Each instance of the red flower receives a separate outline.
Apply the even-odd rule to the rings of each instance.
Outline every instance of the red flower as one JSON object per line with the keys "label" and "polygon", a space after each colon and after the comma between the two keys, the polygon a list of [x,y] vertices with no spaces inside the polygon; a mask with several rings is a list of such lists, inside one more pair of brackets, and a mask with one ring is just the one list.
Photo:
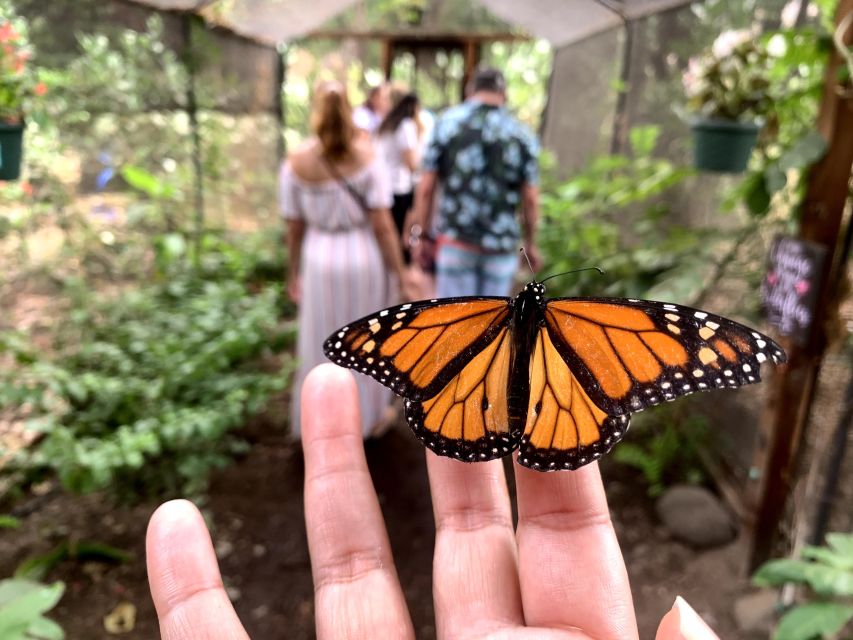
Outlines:
{"label": "red flower", "polygon": [[10,22],[4,22],[0,28],[0,42],[17,39],[18,35],[15,31]]}
{"label": "red flower", "polygon": [[33,196],[34,190],[32,184],[27,181],[23,181],[20,185],[23,192],[28,196]]}
{"label": "red flower", "polygon": [[47,91],[47,87],[44,82],[40,82],[35,85],[34,90],[35,95],[39,97],[45,95]]}

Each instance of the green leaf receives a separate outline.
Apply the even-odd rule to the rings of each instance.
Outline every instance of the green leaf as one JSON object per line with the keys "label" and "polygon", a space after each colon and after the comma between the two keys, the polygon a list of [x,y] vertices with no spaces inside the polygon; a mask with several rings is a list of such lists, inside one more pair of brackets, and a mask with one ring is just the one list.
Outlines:
{"label": "green leaf", "polygon": [[790,611],[783,616],[773,636],[773,640],[811,640],[830,637],[839,632],[853,616],[853,606],[827,602],[817,602],[799,606]]}
{"label": "green leaf", "polygon": [[826,142],[820,133],[816,131],[809,131],[799,139],[787,150],[779,157],[778,163],[780,170],[784,172],[793,169],[803,169],[813,164],[823,156],[826,150],[827,146]]}
{"label": "green leaf", "polygon": [[16,579],[7,579],[0,582],[0,638],[6,638],[23,624],[29,625],[47,611],[55,606],[64,592],[64,586],[60,581],[46,586],[33,581]]}
{"label": "green leaf", "polygon": [[753,576],[753,582],[759,586],[776,586],[789,582],[803,583],[807,584],[817,593],[822,595],[843,596],[853,596],[853,572],[848,571],[832,566],[799,560],[789,559],[778,559],[764,564]]}
{"label": "green leaf", "polygon": [[65,636],[63,629],[55,622],[47,618],[41,617],[31,623],[27,630],[27,638],[34,640],[63,640]]}
{"label": "green leaf", "polygon": [[783,189],[787,183],[787,176],[781,169],[778,164],[772,164],[766,168],[764,175],[764,180],[768,193],[771,195]]}
{"label": "green leaf", "polygon": [[121,168],[120,172],[125,181],[132,187],[140,191],[152,199],[168,199],[174,197],[175,193],[174,187],[166,183],[153,174],[140,167],[132,165],[126,165]]}
{"label": "green leaf", "polygon": [[636,156],[648,156],[653,152],[660,134],[661,128],[655,125],[646,125],[632,127],[629,133],[630,145],[632,150]]}
{"label": "green leaf", "polygon": [[803,558],[817,561],[829,566],[841,569],[853,570],[853,558],[844,555],[832,549],[821,547],[805,546],[801,554]]}
{"label": "green leaf", "polygon": [[745,187],[744,198],[746,204],[752,214],[757,215],[763,215],[769,210],[771,199],[771,195],[766,184],[764,174],[756,174],[747,178],[747,183]]}
{"label": "green leaf", "polygon": [[20,519],[10,515],[0,515],[0,529],[16,529],[20,527],[21,523]]}
{"label": "green leaf", "polygon": [[762,565],[753,576],[753,583],[757,586],[779,586],[789,582],[802,583],[807,582],[806,575],[810,563],[794,559],[779,559],[769,561]]}
{"label": "green leaf", "polygon": [[829,533],[826,536],[827,545],[835,551],[849,562],[853,562],[853,534],[837,533]]}

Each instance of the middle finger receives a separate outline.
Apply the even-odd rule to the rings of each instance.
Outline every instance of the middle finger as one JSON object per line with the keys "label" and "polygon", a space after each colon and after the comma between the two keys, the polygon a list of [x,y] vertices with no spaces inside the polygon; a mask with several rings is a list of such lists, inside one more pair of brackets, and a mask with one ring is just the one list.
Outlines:
{"label": "middle finger", "polygon": [[436,527],[433,584],[437,630],[440,639],[462,628],[476,636],[504,627],[523,624],[518,578],[517,549],[507,488],[501,460],[470,464],[439,456],[427,451],[427,461]]}

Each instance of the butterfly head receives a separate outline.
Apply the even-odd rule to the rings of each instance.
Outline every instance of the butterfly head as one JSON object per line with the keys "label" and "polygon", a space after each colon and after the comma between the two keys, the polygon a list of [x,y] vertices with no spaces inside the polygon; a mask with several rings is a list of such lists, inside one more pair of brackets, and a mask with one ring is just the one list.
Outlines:
{"label": "butterfly head", "polygon": [[545,292],[545,287],[543,284],[534,281],[526,284],[524,290],[525,294],[526,293],[532,294],[537,300],[544,298]]}

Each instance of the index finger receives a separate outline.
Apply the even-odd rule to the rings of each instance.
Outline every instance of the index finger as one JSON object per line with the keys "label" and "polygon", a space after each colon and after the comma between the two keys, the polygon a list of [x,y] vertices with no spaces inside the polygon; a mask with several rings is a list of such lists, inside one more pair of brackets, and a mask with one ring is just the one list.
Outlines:
{"label": "index finger", "polygon": [[302,393],[302,434],[305,459],[305,515],[314,584],[317,638],[409,638],[415,635],[397,576],[388,538],[364,454],[357,389],[352,373],[335,365],[323,364],[312,370],[306,378]]}
{"label": "index finger", "polygon": [[175,500],[161,505],[151,517],[146,538],[146,557],[150,588],[160,624],[161,635],[164,640],[179,640],[227,638],[231,639],[248,638],[225,592],[210,537],[200,513],[192,503],[184,500]]}
{"label": "index finger", "polygon": [[638,637],[629,583],[620,548],[612,524],[597,463],[592,463],[575,471],[538,472],[515,464],[519,518],[517,532],[522,600],[526,624],[534,626],[579,629],[599,640],[622,640]]}

